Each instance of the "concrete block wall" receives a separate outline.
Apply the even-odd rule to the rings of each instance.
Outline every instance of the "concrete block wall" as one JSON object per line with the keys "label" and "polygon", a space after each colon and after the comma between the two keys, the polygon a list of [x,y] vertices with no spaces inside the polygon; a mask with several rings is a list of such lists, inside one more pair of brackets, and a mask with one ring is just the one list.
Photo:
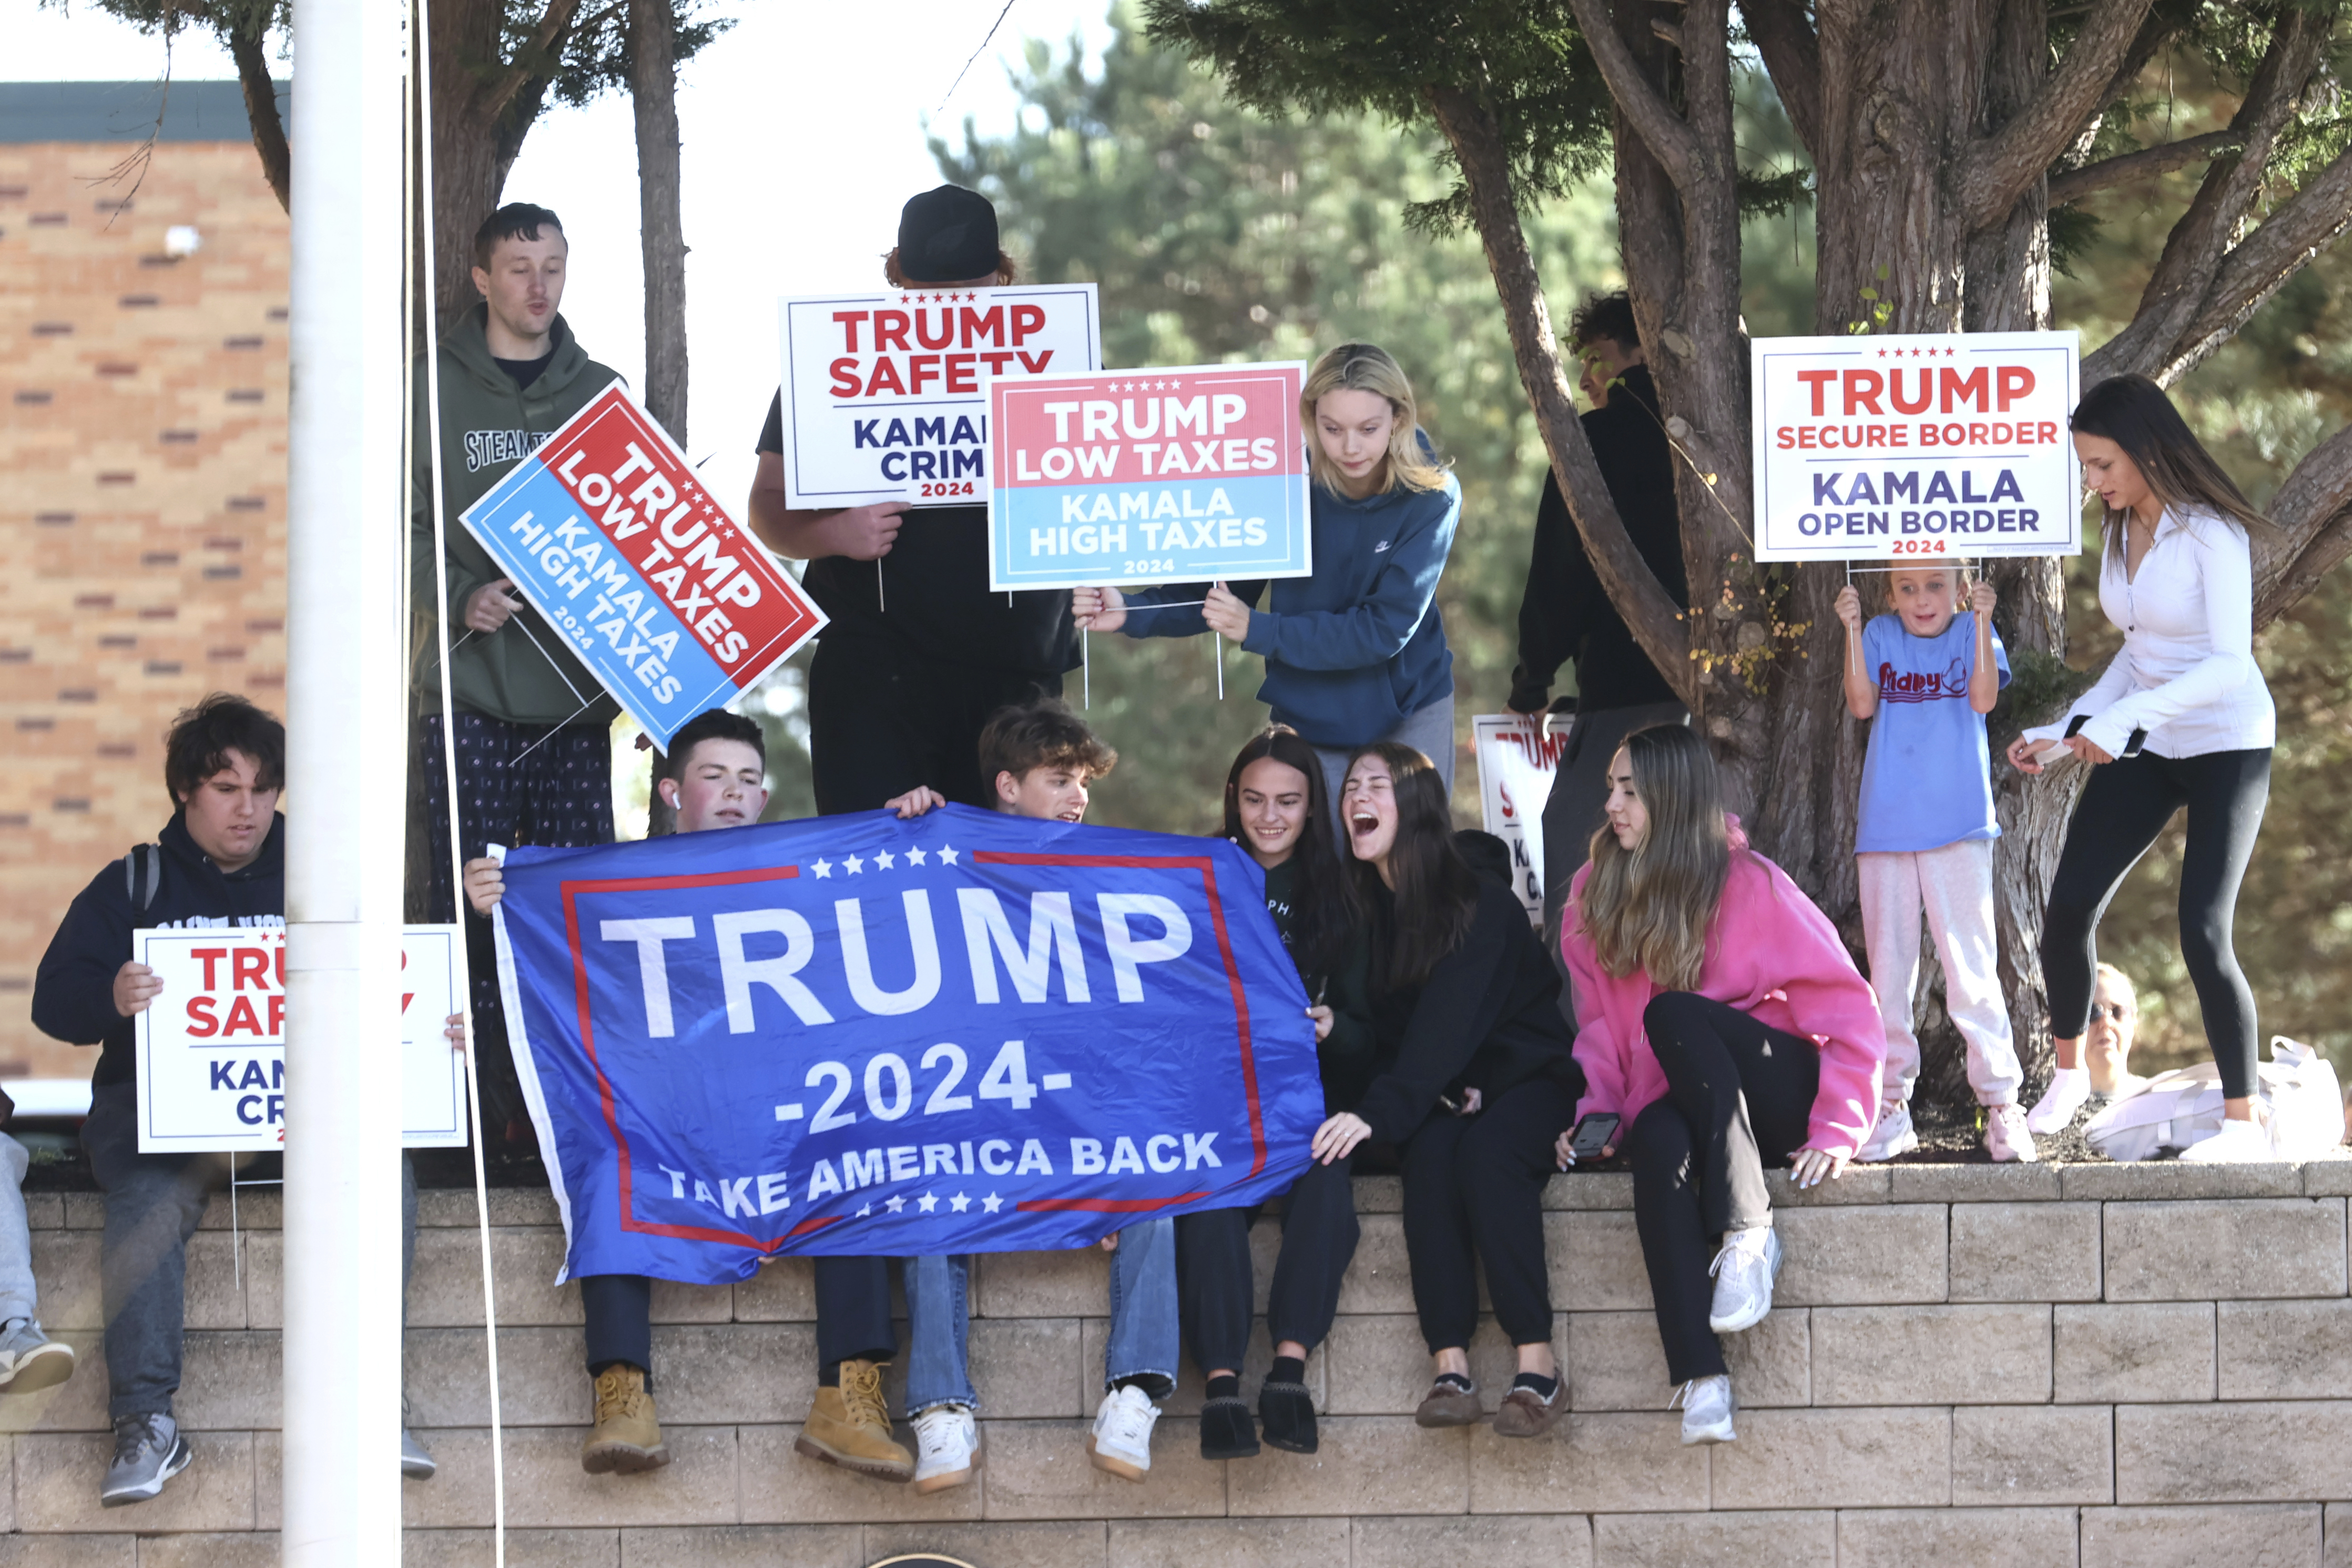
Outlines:
{"label": "concrete block wall", "polygon": [[[1106,1263],[1099,1252],[985,1257],[976,1270],[971,1335],[987,1458],[974,1485],[928,1498],[811,1464],[791,1451],[814,1379],[810,1268],[787,1258],[735,1287],[656,1289],[657,1401],[675,1462],[654,1476],[588,1478],[576,1463],[589,1413],[576,1288],[551,1288],[562,1237],[546,1194],[493,1194],[511,1563],[625,1567],[789,1563],[855,1568],[904,1550],[944,1550],[988,1568],[1150,1568],[1213,1560],[1242,1568],[1383,1568],[1458,1558],[1488,1567],[1947,1563],[2154,1568],[2228,1561],[2352,1568],[2352,1295],[2347,1295],[2348,1159],[2294,1167],[1898,1167],[1857,1171],[1826,1192],[1779,1194],[1788,1258],[1773,1316],[1728,1344],[1743,1406],[1737,1445],[1683,1448],[1657,1345],[1624,1176],[1560,1177],[1548,1192],[1550,1271],[1572,1414],[1549,1438],[1522,1442],[1412,1425],[1429,1370],[1412,1312],[1394,1179],[1359,1181],[1364,1235],[1334,1333],[1307,1371],[1322,1411],[1322,1452],[1212,1465],[1196,1457],[1197,1373],[1191,1371],[1159,1430],[1150,1480],[1136,1487],[1090,1468],[1081,1441],[1101,1380]],[[0,1402],[10,1484],[0,1491],[0,1565],[259,1564],[277,1561],[280,1240],[275,1195],[244,1194],[236,1236],[220,1199],[191,1247],[184,1417],[198,1463],[153,1504],[107,1513],[95,1499],[109,1448],[99,1335],[97,1197],[51,1194],[32,1200],[45,1319],[85,1357],[63,1389]],[[470,1193],[425,1194],[405,1353],[413,1423],[443,1464],[436,1480],[404,1485],[411,1564],[488,1563],[490,1495],[478,1243]],[[1508,1352],[1487,1324],[1472,1357],[1490,1403],[1508,1379]],[[1269,1218],[1255,1232],[1262,1290],[1279,1229]],[[1269,1355],[1261,1332],[1244,1384],[1252,1393]]]}

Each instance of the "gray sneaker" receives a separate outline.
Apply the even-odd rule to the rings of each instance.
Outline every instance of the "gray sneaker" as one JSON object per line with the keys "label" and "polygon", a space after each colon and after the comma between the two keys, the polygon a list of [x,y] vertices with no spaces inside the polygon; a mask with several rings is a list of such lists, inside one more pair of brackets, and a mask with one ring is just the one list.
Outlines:
{"label": "gray sneaker", "polygon": [[437,1472],[436,1462],[414,1434],[404,1426],[401,1429],[401,1471],[404,1478],[423,1480],[432,1479]]}
{"label": "gray sneaker", "polygon": [[71,1346],[47,1339],[36,1319],[13,1319],[0,1330],[0,1392],[21,1394],[52,1388],[68,1380],[76,1367],[76,1354]]}
{"label": "gray sneaker", "polygon": [[193,1458],[193,1450],[169,1415],[131,1415],[115,1420],[116,1452],[100,1491],[101,1506],[114,1508],[154,1499],[170,1479],[187,1468]]}

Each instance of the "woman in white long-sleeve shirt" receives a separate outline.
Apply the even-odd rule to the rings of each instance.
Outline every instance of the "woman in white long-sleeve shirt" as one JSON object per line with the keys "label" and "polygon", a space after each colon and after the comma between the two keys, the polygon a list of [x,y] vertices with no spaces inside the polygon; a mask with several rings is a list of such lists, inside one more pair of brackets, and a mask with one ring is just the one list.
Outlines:
{"label": "woman in white long-sleeve shirt", "polygon": [[[2188,1160],[2269,1160],[2269,1142],[2252,1118],[2257,1041],[2253,998],[2231,947],[2233,909],[2265,807],[2275,724],[2273,703],[2252,657],[2251,530],[2271,526],[2210,456],[2153,381],[2125,375],[2093,387],[2075,411],[2071,426],[2086,480],[2105,503],[2100,605],[2124,636],[2124,647],[2069,712],[2066,746],[2095,770],[2074,812],[2053,884],[2041,944],[2059,1071],[2027,1122],[2038,1133],[2065,1127],[2089,1093],[2079,1054],[2095,980],[2095,927],[2121,880],[2179,810],[2189,812],[2179,901],[2182,948],[2226,1095],[2227,1117],[2220,1133],[2183,1152]],[[2042,771],[2021,739],[2008,754],[2026,773]]]}

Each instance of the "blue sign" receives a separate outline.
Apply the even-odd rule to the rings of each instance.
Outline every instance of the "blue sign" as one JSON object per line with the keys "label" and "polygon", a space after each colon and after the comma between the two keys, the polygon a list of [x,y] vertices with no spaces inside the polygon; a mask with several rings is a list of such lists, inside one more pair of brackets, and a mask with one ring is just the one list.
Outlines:
{"label": "blue sign", "polygon": [[568,1274],[636,1273],[698,1284],[736,1280],[776,1253],[903,1256],[1083,1247],[1144,1216],[1252,1204],[1285,1189],[1305,1167],[1323,1108],[1307,996],[1263,902],[1263,873],[1230,842],[1029,820],[949,806],[908,822],[878,811],[583,849],[519,848],[508,856],[497,936],[509,1033],[568,1232]]}

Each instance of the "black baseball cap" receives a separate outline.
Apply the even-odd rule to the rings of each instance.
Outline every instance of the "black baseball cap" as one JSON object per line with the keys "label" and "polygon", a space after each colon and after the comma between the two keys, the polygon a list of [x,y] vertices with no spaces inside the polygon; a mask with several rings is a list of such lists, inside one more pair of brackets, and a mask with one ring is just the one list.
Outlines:
{"label": "black baseball cap", "polygon": [[944,184],[909,199],[903,208],[898,237],[898,257],[900,274],[910,283],[950,283],[991,276],[998,270],[1001,246],[996,215],[991,202],[975,192],[950,184]]}

